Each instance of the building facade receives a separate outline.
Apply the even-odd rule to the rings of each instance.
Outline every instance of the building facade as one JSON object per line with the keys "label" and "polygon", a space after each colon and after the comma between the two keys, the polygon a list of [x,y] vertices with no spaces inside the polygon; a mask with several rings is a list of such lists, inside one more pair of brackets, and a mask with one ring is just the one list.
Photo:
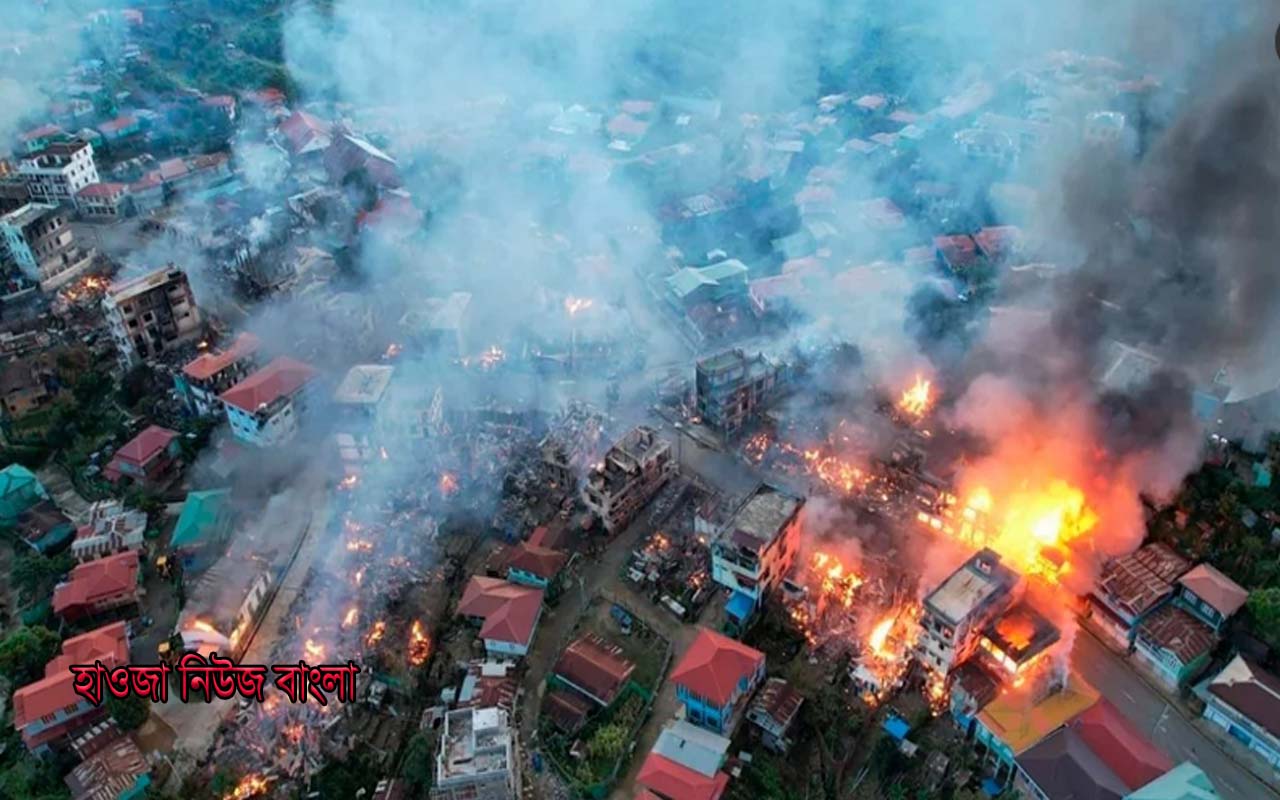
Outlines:
{"label": "building facade", "polygon": [[299,429],[299,421],[307,412],[310,390],[314,383],[317,372],[308,365],[287,357],[278,357],[222,394],[221,397],[233,435],[246,443],[262,447],[272,447],[292,439]]}
{"label": "building facade", "polygon": [[22,158],[19,164],[19,174],[23,179],[33,200],[46,203],[74,205],[76,194],[84,187],[99,181],[92,147],[87,141],[73,140],[68,142],[55,142],[36,152]]}
{"label": "building facade", "polygon": [[916,646],[916,657],[928,670],[945,676],[956,666],[969,658],[977,650],[982,629],[999,616],[1020,598],[1021,579],[1013,570],[1000,563],[1000,556],[991,550],[985,549],[975,554],[926,597],[923,604],[922,631]]}
{"label": "building facade", "polygon": [[747,703],[752,693],[765,677],[765,656],[762,652],[703,627],[672,672],[670,678],[676,686],[677,698],[684,707],[686,720],[691,723],[725,735],[730,735],[744,716]]}
{"label": "building facade", "polygon": [[1206,704],[1203,716],[1272,767],[1280,778],[1280,677],[1266,671],[1261,667],[1237,655],[1208,685],[1202,696]]}
{"label": "building facade", "polygon": [[175,387],[184,400],[188,410],[199,417],[223,413],[220,395],[246,377],[256,365],[256,358],[260,342],[254,335],[244,332],[239,335],[226,350],[213,350],[205,352],[184,366],[182,370],[174,376]]}
{"label": "building facade", "polygon": [[202,317],[185,272],[170,265],[126,282],[113,285],[103,299],[103,307],[120,361],[126,367],[156,358],[168,351],[199,338],[202,331]]}
{"label": "building facade", "polygon": [[727,436],[734,436],[761,410],[776,398],[780,392],[781,366],[761,354],[750,356],[740,349],[734,349],[697,361],[695,387],[697,410],[704,424]]}
{"label": "building facade", "polygon": [[14,210],[0,218],[0,236],[3,240],[4,258],[7,266],[45,291],[56,289],[84,272],[93,262],[94,252],[79,247],[63,212],[54,205],[31,203]]}
{"label": "building facade", "polygon": [[715,582],[732,590],[734,595],[729,604],[728,612],[740,622],[745,621],[791,570],[799,548],[805,500],[762,483],[733,514],[711,543],[712,577]]}
{"label": "building facade", "polygon": [[589,472],[582,494],[583,502],[602,522],[607,532],[617,532],[631,522],[639,512],[662,488],[678,468],[669,443],[659,437],[655,430],[647,426],[639,426],[628,433],[606,453],[603,463]]}

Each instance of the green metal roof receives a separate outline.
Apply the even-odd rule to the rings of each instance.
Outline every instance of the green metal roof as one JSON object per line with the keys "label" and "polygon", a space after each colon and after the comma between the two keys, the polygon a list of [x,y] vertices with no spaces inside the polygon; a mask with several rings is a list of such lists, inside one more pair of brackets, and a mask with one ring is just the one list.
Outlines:
{"label": "green metal roof", "polygon": [[13,464],[0,471],[0,517],[11,520],[28,509],[41,499],[47,498],[46,491],[34,473],[19,464]]}
{"label": "green metal roof", "polygon": [[188,494],[170,541],[170,546],[175,548],[196,544],[216,533],[229,492],[223,489],[192,492]]}
{"label": "green metal roof", "polygon": [[1210,780],[1203,771],[1190,762],[1183,762],[1159,778],[1127,795],[1124,800],[1218,800],[1219,796]]}

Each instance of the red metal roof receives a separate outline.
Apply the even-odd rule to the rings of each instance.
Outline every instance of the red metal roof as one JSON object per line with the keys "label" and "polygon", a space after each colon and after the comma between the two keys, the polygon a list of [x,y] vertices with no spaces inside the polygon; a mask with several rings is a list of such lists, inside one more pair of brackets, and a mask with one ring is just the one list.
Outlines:
{"label": "red metal roof", "polygon": [[670,800],[718,800],[723,794],[728,782],[728,775],[719,771],[712,777],[706,776],[661,755],[651,752],[642,765],[636,780],[638,784]]}
{"label": "red metal roof", "polygon": [[116,132],[137,124],[138,122],[137,118],[129,115],[123,115],[98,125],[98,131],[105,133],[109,133]]}
{"label": "red metal roof", "polygon": [[56,586],[53,595],[52,603],[53,611],[60,615],[69,610],[124,598],[136,594],[138,586],[139,556],[137,550],[129,550],[122,553],[77,565],[71,572],[67,581]]}
{"label": "red metal roof", "polygon": [[671,674],[671,680],[707,700],[722,705],[729,702],[736,690],[740,681],[756,672],[766,659],[763,653],[742,643],[702,627],[698,635]]}
{"label": "red metal roof", "polygon": [[188,167],[186,161],[181,158],[171,158],[160,163],[157,171],[162,180],[169,181],[182,177],[188,173]]}
{"label": "red metal roof", "polygon": [[1212,629],[1182,609],[1172,605],[1165,605],[1155,611],[1140,624],[1140,635],[1150,639],[1163,648],[1175,654],[1184,666],[1212,649],[1216,641]]}
{"label": "red metal roof", "polygon": [[1179,578],[1179,583],[1211,606],[1226,618],[1237,612],[1245,603],[1248,597],[1248,592],[1218,570],[1209,564],[1201,564]]}
{"label": "red metal roof", "polygon": [[127,184],[111,182],[100,182],[87,185],[78,192],[76,196],[88,198],[94,197],[109,198],[127,191],[128,187]]}
{"label": "red metal roof", "polygon": [[598,636],[590,633],[571,643],[561,655],[552,672],[591,694],[595,698],[609,705],[617,696],[634,671],[635,664],[623,656],[621,649]]}
{"label": "red metal roof", "polygon": [[563,567],[568,558],[563,552],[535,545],[522,541],[513,548],[508,560],[508,567],[529,573],[548,581],[555,577]]}
{"label": "red metal roof", "polygon": [[183,367],[183,372],[189,377],[195,380],[205,380],[217,374],[229,366],[256,353],[260,345],[260,340],[252,334],[244,332],[237,336],[228,349],[220,351],[205,352]]}
{"label": "red metal roof", "polygon": [[130,662],[126,622],[116,622],[66,640],[62,644],[62,653],[46,665],[44,678],[17,690],[13,696],[15,728],[21,729],[33,722],[62,708],[76,704],[81,701],[74,691],[74,677],[68,669],[73,664],[91,664],[96,660],[102,661],[105,666],[117,666]]}
{"label": "red metal roof", "polygon": [[63,129],[56,125],[50,123],[38,127],[28,131],[20,137],[25,141],[31,141],[63,133]]}
{"label": "red metal roof", "polygon": [[504,580],[479,576],[474,576],[467,585],[457,608],[457,613],[462,616],[479,617],[484,620],[480,633],[482,638],[528,646],[531,639],[540,613],[543,594],[541,590],[518,585]]}
{"label": "red metal roof", "polygon": [[1209,692],[1243,716],[1256,723],[1275,737],[1280,738],[1280,676],[1268,672],[1256,664],[1238,655],[1213,680],[1209,686]]}
{"label": "red metal roof", "polygon": [[140,465],[144,465],[162,453],[178,435],[175,431],[152,424],[131,440],[122,446],[114,455],[112,461],[124,461]]}
{"label": "red metal roof", "polygon": [[942,255],[951,268],[962,268],[972,265],[977,259],[976,244],[970,236],[965,235],[935,237],[934,242],[936,248]]}
{"label": "red metal roof", "polygon": [[301,110],[297,110],[280,122],[278,129],[288,142],[290,150],[295,153],[299,152],[315,139],[322,136],[328,136],[331,130],[331,125]]}
{"label": "red metal roof", "polygon": [[1109,701],[1104,698],[1087,709],[1073,724],[1078,727],[1078,733],[1096,755],[1132,790],[1145,785],[1174,767],[1171,760],[1126,719]]}
{"label": "red metal roof", "polygon": [[221,399],[226,403],[254,414],[262,405],[268,405],[282,397],[291,396],[315,377],[317,371],[305,363],[283,356],[275,359],[264,367],[256,371],[222,394]]}
{"label": "red metal roof", "polygon": [[977,247],[986,258],[996,260],[1012,255],[1021,246],[1023,238],[1021,229],[1015,226],[1006,225],[981,228],[973,237]]}

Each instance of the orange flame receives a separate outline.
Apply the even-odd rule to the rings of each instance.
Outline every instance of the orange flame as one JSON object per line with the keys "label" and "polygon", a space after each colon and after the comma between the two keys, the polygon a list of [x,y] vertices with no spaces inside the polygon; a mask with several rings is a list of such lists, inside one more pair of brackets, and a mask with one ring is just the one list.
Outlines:
{"label": "orange flame", "polygon": [[251,774],[242,778],[233,790],[223,796],[223,800],[247,800],[254,797],[265,795],[269,787],[269,781],[261,775]]}
{"label": "orange flame", "polygon": [[898,407],[905,413],[917,418],[921,418],[926,415],[932,405],[931,388],[931,382],[917,373],[914,384],[905,390],[898,401]]}
{"label": "orange flame", "polygon": [[304,649],[306,656],[317,662],[323,661],[325,654],[325,650],[324,646],[308,638],[304,644]]}
{"label": "orange flame", "polygon": [[431,649],[431,643],[420,620],[415,620],[411,628],[408,652],[408,659],[411,666],[420,666],[426,663],[430,655]]}
{"label": "orange flame", "polygon": [[353,605],[346,613],[342,622],[342,627],[345,629],[353,627],[358,622],[359,614],[359,608]]}
{"label": "orange flame", "polygon": [[450,473],[446,472],[441,474],[439,481],[439,489],[442,495],[448,497],[454,494],[458,490],[459,485],[456,477]]}
{"label": "orange flame", "polygon": [[378,620],[373,625],[366,637],[366,646],[372,647],[382,640],[385,634],[387,623],[382,620]]}

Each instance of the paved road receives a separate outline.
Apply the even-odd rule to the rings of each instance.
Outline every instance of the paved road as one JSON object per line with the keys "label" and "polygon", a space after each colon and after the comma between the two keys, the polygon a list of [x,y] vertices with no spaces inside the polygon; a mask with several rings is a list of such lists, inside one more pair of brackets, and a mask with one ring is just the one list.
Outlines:
{"label": "paved road", "polygon": [[1072,666],[1126,716],[1137,727],[1172,758],[1174,762],[1193,761],[1211,777],[1223,800],[1261,800],[1280,797],[1273,788],[1269,788],[1228,757],[1210,738],[1143,680],[1126,660],[1111,650],[1086,629],[1081,627],[1076,637],[1072,653]]}

